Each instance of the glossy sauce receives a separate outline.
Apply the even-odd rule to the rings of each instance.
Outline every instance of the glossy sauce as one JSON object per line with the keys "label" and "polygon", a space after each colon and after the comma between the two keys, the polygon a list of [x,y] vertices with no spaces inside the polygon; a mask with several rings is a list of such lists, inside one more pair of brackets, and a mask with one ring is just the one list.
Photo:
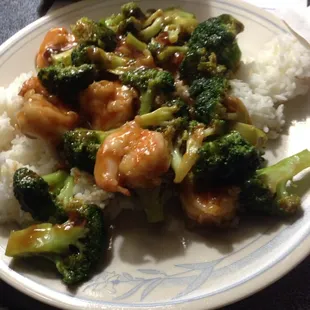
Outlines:
{"label": "glossy sauce", "polygon": [[51,61],[50,57],[52,54],[56,54],[67,50],[71,48],[76,44],[74,35],[70,33],[64,28],[53,28],[48,31],[42,42],[38,53],[36,57],[36,67],[41,68],[48,66]]}
{"label": "glossy sauce", "polygon": [[232,223],[236,216],[237,206],[237,202],[239,190],[237,187],[225,187],[209,189],[204,192],[196,192],[193,187],[189,182],[183,182],[180,194],[183,208],[189,218],[193,220],[198,224],[213,225],[222,227],[228,225],[228,226]]}
{"label": "glossy sauce", "polygon": [[130,67],[134,68],[137,68],[143,66],[143,67],[154,68],[156,67],[153,57],[149,51],[143,52],[139,51],[127,44],[125,38],[119,40],[118,46],[116,48],[115,53],[120,56],[124,56],[133,59],[132,66]]}

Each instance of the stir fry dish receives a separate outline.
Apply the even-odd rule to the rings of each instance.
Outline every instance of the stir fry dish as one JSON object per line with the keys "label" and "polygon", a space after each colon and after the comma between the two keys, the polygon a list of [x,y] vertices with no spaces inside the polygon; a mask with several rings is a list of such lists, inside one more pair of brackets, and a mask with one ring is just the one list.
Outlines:
{"label": "stir fry dish", "polygon": [[254,126],[244,102],[231,94],[231,80],[239,67],[242,55],[236,38],[244,29],[243,24],[231,15],[225,14],[199,22],[194,15],[179,8],[160,9],[143,11],[135,2],[122,5],[120,12],[96,21],[84,16],[73,24],[70,31],[64,28],[54,28],[47,33],[36,55],[37,74],[23,84],[20,94],[25,100],[17,116],[18,128],[29,138],[45,140],[58,157],[58,170],[46,175],[40,175],[27,167],[16,169],[13,181],[14,194],[20,205],[21,210],[30,213],[34,221],[32,226],[11,232],[5,254],[14,258],[36,256],[47,258],[54,263],[65,284],[72,285],[85,281],[90,277],[98,262],[103,259],[108,240],[104,214],[99,205],[78,199],[74,190],[75,178],[70,171],[74,168],[83,173],[87,173],[97,187],[110,195],[110,201],[124,195],[140,204],[145,212],[145,219],[151,224],[164,222],[173,197],[181,202],[184,216],[201,228],[210,226],[226,229],[236,225],[236,219],[244,214],[282,216],[292,216],[301,209],[301,198],[289,190],[288,182],[297,174],[310,166],[310,151],[304,150],[283,160],[272,166],[267,166],[264,154],[267,138],[265,133]]}

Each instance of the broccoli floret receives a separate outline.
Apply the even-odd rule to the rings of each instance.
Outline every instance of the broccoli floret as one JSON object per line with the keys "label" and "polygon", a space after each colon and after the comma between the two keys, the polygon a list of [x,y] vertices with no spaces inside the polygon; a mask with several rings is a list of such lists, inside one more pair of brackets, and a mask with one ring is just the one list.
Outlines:
{"label": "broccoli floret", "polygon": [[[181,65],[180,69],[181,77],[189,81],[193,81],[201,76],[208,75],[215,75],[222,74],[227,70],[235,71],[239,64],[241,57],[241,52],[238,46],[236,39],[237,34],[243,31],[244,27],[243,24],[231,16],[226,14],[224,14],[217,17],[209,19],[199,24],[195,29],[188,43],[189,49]],[[213,60],[208,57],[213,53]]]}
{"label": "broccoli floret", "polygon": [[148,44],[148,49],[151,53],[153,56],[157,56],[157,54],[158,54],[162,51],[165,46],[165,45],[161,43],[154,38],[152,38],[150,42]]}
{"label": "broccoli floret", "polygon": [[253,146],[243,139],[238,132],[232,132],[212,141],[205,142],[199,150],[197,162],[193,168],[193,174],[196,182],[201,184],[205,183],[214,185],[217,184],[238,184],[244,181],[255,172],[255,170],[261,167],[262,161],[261,153]]}
{"label": "broccoli floret", "polygon": [[38,73],[38,77],[43,86],[48,90],[48,92],[61,98],[66,102],[75,99],[79,92],[83,90],[89,86],[96,78],[96,71],[93,65],[88,64],[84,64],[78,67],[69,66],[67,67],[57,66],[52,66],[40,69]]}
{"label": "broccoli floret", "polygon": [[120,78],[123,84],[132,86],[136,88],[140,91],[140,108],[139,113],[140,115],[148,113],[152,110],[154,106],[154,102],[156,95],[161,93],[165,94],[169,94],[174,91],[174,80],[172,75],[167,71],[160,70],[156,69],[143,68],[139,68],[134,70],[123,73]]}
{"label": "broccoli floret", "polygon": [[[226,128],[226,122],[218,120],[214,121],[207,127],[203,124],[196,121],[191,120],[191,121],[187,118],[181,118],[182,122],[179,128],[179,134],[173,143],[171,143],[172,147],[172,155],[171,166],[175,173],[174,183],[181,183],[192,169],[199,157],[198,153],[203,144],[203,141],[209,137],[221,135],[225,132]],[[184,131],[180,132],[180,129]]]}
{"label": "broccoli floret", "polygon": [[71,167],[76,167],[80,169],[88,172],[93,174],[95,164],[96,156],[98,150],[101,144],[105,139],[112,131],[105,132],[86,129],[77,129],[66,132],[63,137],[63,144],[64,156],[66,160],[67,160]]}
{"label": "broccoli floret", "polygon": [[138,3],[131,2],[124,4],[121,8],[121,13],[117,14],[113,14],[107,18],[102,20],[106,25],[119,35],[126,34],[124,33],[131,32],[136,33],[142,29],[142,25],[145,19],[145,15],[137,4]]}
{"label": "broccoli floret", "polygon": [[134,17],[140,20],[144,20],[145,19],[145,15],[141,9],[136,2],[131,2],[124,4],[121,8],[121,13],[126,17],[124,18]]}
{"label": "broccoli floret", "polygon": [[71,55],[72,63],[75,66],[80,66],[84,64],[91,64],[95,66],[97,70],[106,70],[112,73],[119,74],[119,71],[123,72],[126,67],[130,61],[128,58],[119,56],[114,53],[110,52],[106,52],[102,49],[94,46],[90,46],[80,45],[74,49]]}
{"label": "broccoli floret", "polygon": [[[187,39],[188,36],[191,35],[194,30],[197,26],[198,25],[198,21],[195,16],[194,14],[185,11],[179,8],[170,8],[165,10],[164,11],[164,18],[165,24],[170,25],[176,26],[177,27],[179,31],[177,40],[173,40],[171,41],[169,37],[169,39],[171,43],[176,43],[179,39],[180,35],[183,40]],[[169,27],[168,29],[167,28],[169,34]]]}
{"label": "broccoli floret", "polygon": [[51,56],[53,65],[70,66],[72,65],[71,58],[71,54],[73,50],[74,49],[69,49],[69,50],[56,54],[52,54]]}
{"label": "broccoli floret", "polygon": [[6,255],[15,258],[22,257],[39,256],[44,257],[54,262],[58,271],[61,275],[64,283],[69,285],[76,284],[87,279],[92,269],[99,260],[101,256],[101,252],[104,246],[105,240],[104,224],[102,212],[96,205],[81,205],[77,203],[70,206],[67,212],[68,220],[62,224],[53,225],[50,223],[45,223],[31,226],[23,230],[11,232],[6,249]]}
{"label": "broccoli floret", "polygon": [[163,106],[157,109],[152,112],[145,114],[136,116],[135,120],[140,126],[145,128],[152,127],[156,127],[171,126],[171,125],[175,126],[175,119],[182,118],[184,122],[189,122],[189,107],[184,101],[179,98],[173,100],[168,102]]}
{"label": "broccoli floret", "polygon": [[117,40],[116,38],[116,34],[109,28],[103,23],[99,23],[92,20],[86,17],[82,17],[82,18],[78,20],[75,24],[71,26],[72,32],[77,40],[79,44],[95,45],[107,51],[112,51],[115,49]]}
{"label": "broccoli floret", "polygon": [[198,79],[194,81],[189,90],[191,96],[195,98],[194,111],[194,118],[198,121],[208,124],[214,119],[225,119],[229,118],[227,110],[223,104],[226,95],[229,89],[229,85],[228,80],[222,77],[214,77],[209,79],[203,78]]}
{"label": "broccoli floret", "polygon": [[298,195],[288,192],[287,187],[287,183],[296,175],[310,166],[310,153],[307,149],[280,161],[274,165],[257,170],[255,174],[251,178],[246,181],[242,187],[239,199],[240,205],[243,209],[249,212],[261,214],[278,215],[290,215],[296,213],[299,209],[301,205],[301,200]]}
{"label": "broccoli floret", "polygon": [[50,219],[51,217],[56,221],[62,220],[64,216],[63,209],[63,205],[67,203],[72,193],[72,177],[69,176],[67,172],[61,170],[51,174],[42,177],[33,171],[27,168],[20,168],[14,173],[13,180],[13,190],[15,197],[20,204],[22,210],[30,213],[35,220],[46,221]]}

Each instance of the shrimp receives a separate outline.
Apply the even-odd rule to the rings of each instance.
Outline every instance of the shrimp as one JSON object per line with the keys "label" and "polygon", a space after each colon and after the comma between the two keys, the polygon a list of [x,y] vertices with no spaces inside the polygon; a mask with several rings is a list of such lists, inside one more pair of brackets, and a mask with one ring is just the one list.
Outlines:
{"label": "shrimp", "polygon": [[238,194],[240,190],[235,186],[208,189],[203,192],[196,192],[194,189],[193,184],[186,180],[182,184],[180,194],[180,196],[183,208],[188,217],[200,225],[223,227],[231,226],[236,218]]}
{"label": "shrimp", "polygon": [[97,185],[108,192],[119,192],[125,195],[130,195],[129,190],[123,186],[133,188],[151,188],[157,186],[161,183],[161,176],[168,171],[170,164],[170,153],[168,144],[161,133],[147,130],[140,128],[136,122],[132,121],[127,123],[113,133],[109,135],[99,149],[97,154],[94,174]]}
{"label": "shrimp", "polygon": [[39,94],[43,96],[47,100],[55,105],[62,105],[62,104],[59,98],[58,98],[54,95],[49,94],[48,92],[43,86],[38,78],[39,77],[31,77],[23,83],[22,87],[19,93],[20,96],[25,97],[25,95],[29,92],[27,91],[32,91],[31,93]]}
{"label": "shrimp", "polygon": [[25,101],[24,105],[17,115],[17,124],[22,133],[32,138],[41,138],[53,144],[59,143],[63,133],[76,127],[78,123],[79,118],[77,113],[70,111],[60,104],[57,106],[48,101],[42,94],[36,94],[34,89],[29,91],[24,95]]}
{"label": "shrimp", "polygon": [[135,90],[126,86],[122,86],[119,82],[111,82],[104,80],[102,81],[93,83],[81,94],[80,101],[82,110],[91,123],[92,128],[100,130],[108,130],[112,128],[117,128],[122,125],[127,121],[132,120],[134,116],[134,99],[137,98],[137,94]]}
{"label": "shrimp", "polygon": [[46,67],[50,64],[51,60],[51,54],[62,52],[69,49],[75,45],[76,45],[75,39],[74,35],[70,34],[65,28],[54,28],[49,30],[44,38],[42,43],[41,43],[39,51],[36,57],[36,64],[38,68]]}

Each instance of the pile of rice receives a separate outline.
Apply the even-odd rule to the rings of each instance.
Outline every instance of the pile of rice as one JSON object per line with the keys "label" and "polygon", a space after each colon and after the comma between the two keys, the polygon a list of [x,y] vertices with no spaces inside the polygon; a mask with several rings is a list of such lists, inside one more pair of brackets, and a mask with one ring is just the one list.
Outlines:
{"label": "pile of rice", "polygon": [[283,113],[284,107],[283,103],[294,98],[299,95],[303,95],[308,92],[310,79],[310,50],[302,45],[293,35],[285,34],[276,37],[265,45],[257,54],[253,59],[243,59],[243,62],[237,74],[237,78],[231,81],[233,95],[241,99],[247,107],[254,125],[267,133],[270,139],[276,138],[285,123],[285,117]]}
{"label": "pile of rice", "polygon": [[[308,91],[308,87],[310,75],[310,51],[301,45],[294,37],[287,35],[282,35],[269,42],[264,49],[259,52],[255,60],[244,59],[236,79],[231,81],[232,89],[231,93],[241,99],[248,109],[254,125],[264,130],[270,138],[276,138],[285,123],[283,111],[283,103],[299,95],[304,94]],[[22,222],[27,216],[21,211],[18,203],[14,197],[12,189],[12,180],[15,170],[23,166],[28,167],[41,175],[53,172],[57,169],[57,155],[51,150],[47,144],[40,140],[29,139],[19,132],[16,125],[16,115],[23,103],[23,99],[17,95],[24,81],[31,77],[32,73],[19,75],[8,88],[0,88],[0,223],[11,222]],[[84,201],[97,204],[104,209],[109,199],[114,196],[107,193],[97,187],[94,183],[93,177],[76,169],[72,169],[71,173],[74,177],[76,183],[74,189],[75,197]],[[181,96],[189,96],[186,88],[182,83],[176,86]]]}

